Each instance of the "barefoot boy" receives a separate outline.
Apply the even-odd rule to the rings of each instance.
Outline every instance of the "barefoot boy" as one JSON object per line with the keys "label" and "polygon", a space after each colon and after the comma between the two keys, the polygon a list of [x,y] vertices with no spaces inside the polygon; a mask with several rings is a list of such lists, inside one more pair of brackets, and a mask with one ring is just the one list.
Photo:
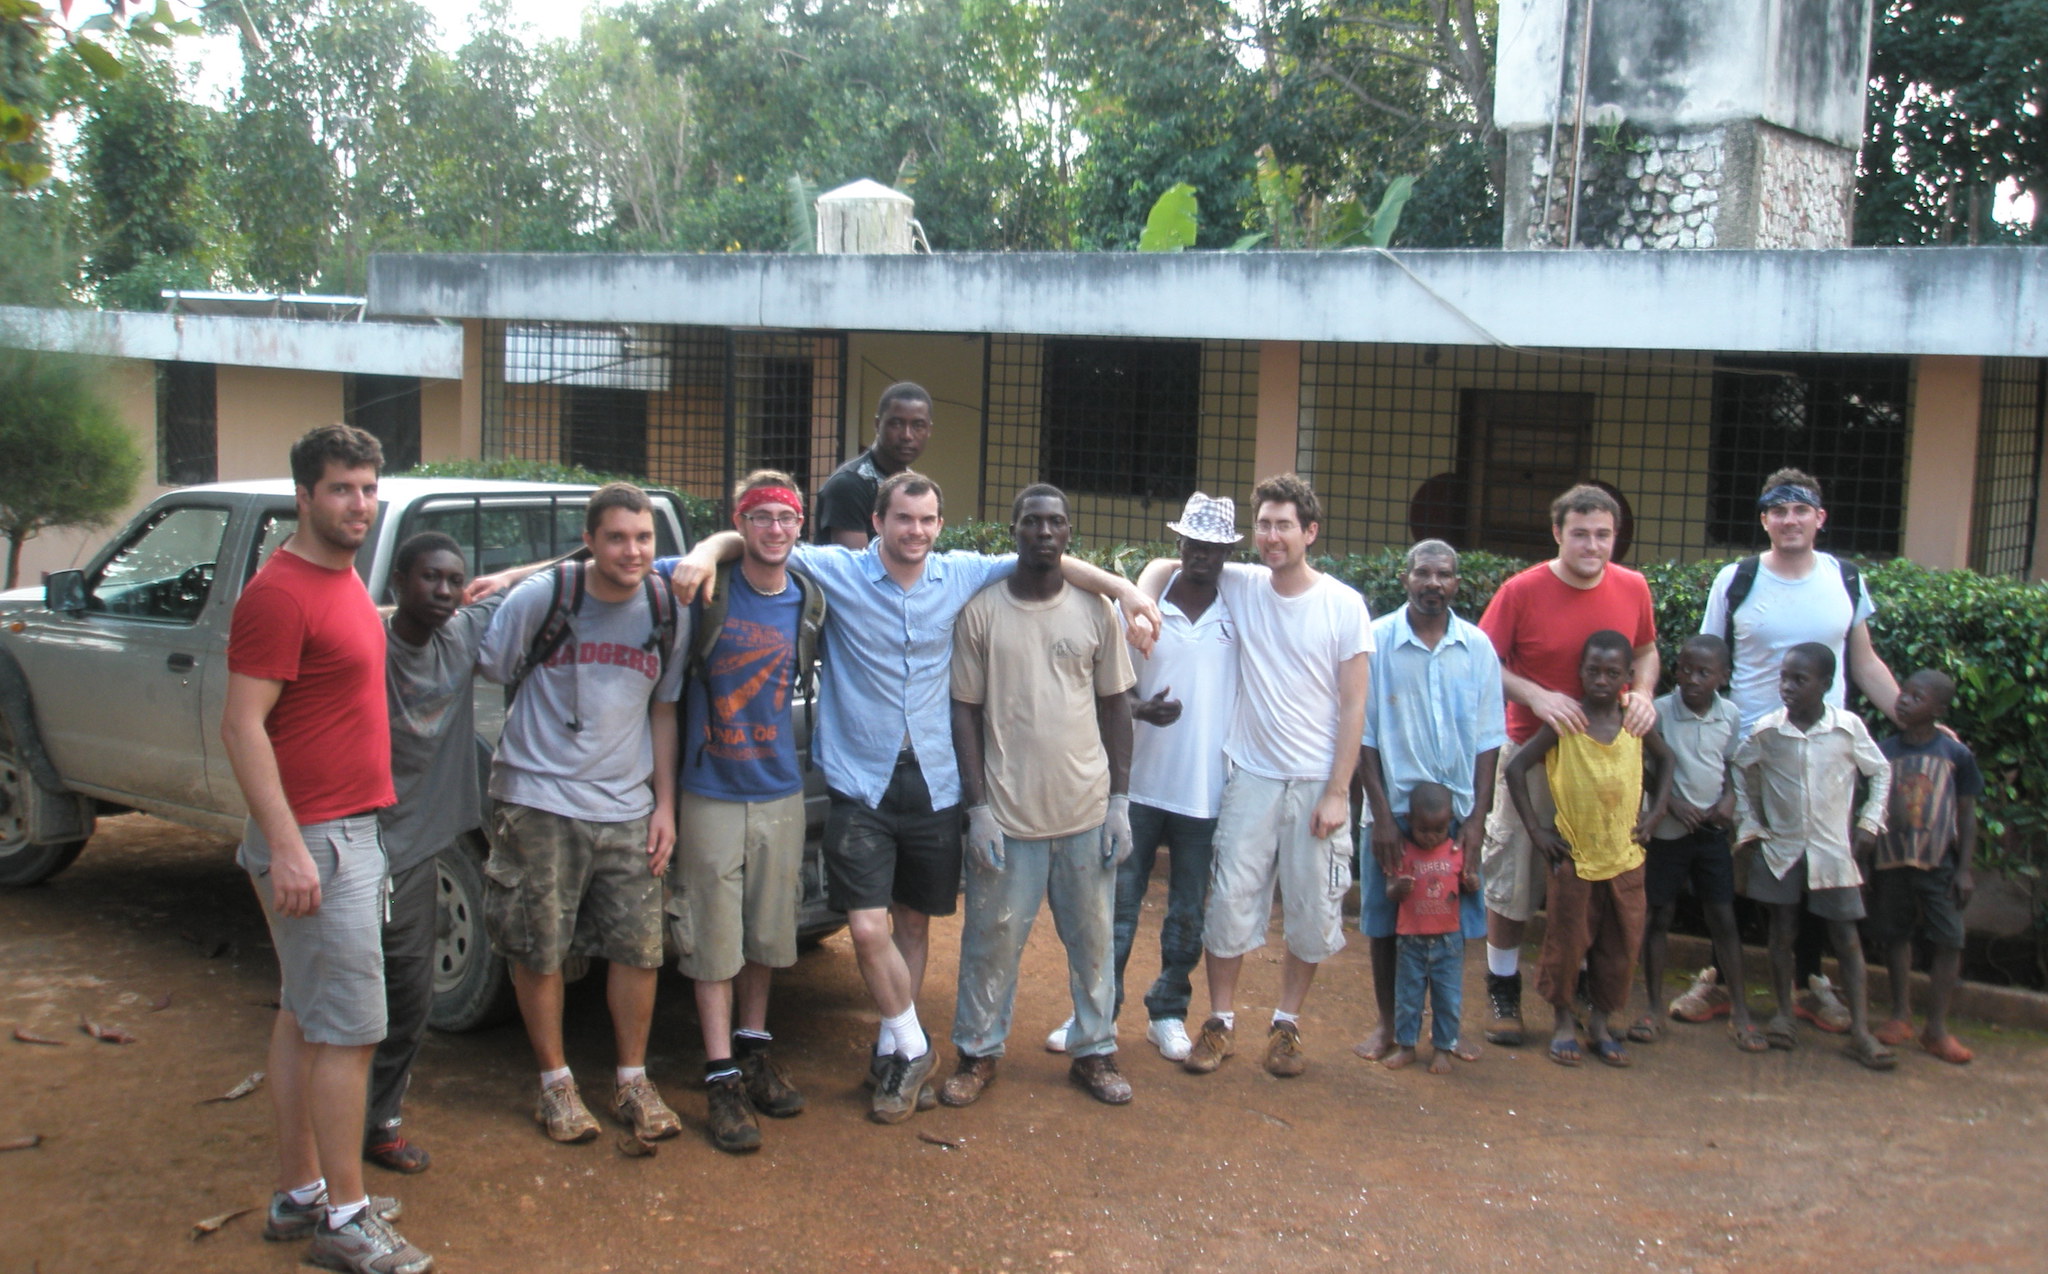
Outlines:
{"label": "barefoot boy", "polygon": [[1468,862],[1460,844],[1451,838],[1452,794],[1443,784],[1422,781],[1411,790],[1408,819],[1409,835],[1403,845],[1396,875],[1388,882],[1387,895],[1397,906],[1397,966],[1394,1021],[1395,1047],[1382,1064],[1393,1070],[1414,1062],[1425,997],[1431,1002],[1433,1058],[1428,1068],[1431,1074],[1449,1073],[1452,1054],[1475,1061],[1478,1054],[1461,1049],[1460,1030],[1463,948],[1460,897],[1476,894],[1479,887],[1477,864]]}
{"label": "barefoot boy", "polygon": [[1974,1054],[1947,1030],[1947,1014],[1959,974],[1964,935],[1962,912],[1972,893],[1977,801],[1983,790],[1982,776],[1970,749],[1936,727],[1954,698],[1955,682],[1939,671],[1924,668],[1907,678],[1894,705],[1900,732],[1878,744],[1891,766],[1892,779],[1887,829],[1877,842],[1872,894],[1878,940],[1885,944],[1891,981],[1892,1015],[1873,1033],[1880,1042],[1894,1047],[1911,1038],[1910,997],[1911,941],[1916,923],[1933,949],[1927,1022],[1919,1042],[1937,1058],[1955,1064],[1967,1064]]}
{"label": "barefoot boy", "polygon": [[1657,699],[1660,735],[1673,754],[1673,782],[1668,808],[1647,847],[1645,887],[1649,916],[1642,952],[1648,1012],[1629,1027],[1628,1040],[1645,1044],[1659,1037],[1668,1010],[1664,983],[1667,937],[1681,889],[1689,882],[1702,907],[1720,969],[1727,971],[1732,998],[1731,1036],[1742,1051],[1762,1052],[1768,1045],[1751,1021],[1742,994],[1741,947],[1734,914],[1734,868],[1727,838],[1736,803],[1729,765],[1739,740],[1739,713],[1734,704],[1717,693],[1728,679],[1730,665],[1725,641],[1711,634],[1699,634],[1686,641],[1674,666],[1678,689]]}
{"label": "barefoot boy", "polygon": [[[1538,991],[1555,1010],[1550,1058],[1569,1067],[1582,1061],[1573,1012],[1574,987],[1585,961],[1593,1006],[1586,1023],[1595,1057],[1610,1066],[1625,1067],[1631,1059],[1611,1031],[1611,1015],[1624,1007],[1645,920],[1644,842],[1666,811],[1673,770],[1671,752],[1655,730],[1639,739],[1624,730],[1621,697],[1633,674],[1634,652],[1627,637],[1613,630],[1599,630],[1586,639],[1580,662],[1581,707],[1587,722],[1585,731],[1561,736],[1546,723],[1509,762],[1506,788],[1535,845],[1551,864],[1548,922],[1539,964]],[[1554,825],[1538,819],[1527,776],[1541,759],[1556,812]],[[1645,756],[1655,761],[1655,784],[1649,810],[1642,811]]]}
{"label": "barefoot boy", "polygon": [[[1769,908],[1772,981],[1778,1009],[1764,1029],[1770,1047],[1790,1049],[1796,1046],[1793,1006],[1793,942],[1802,905],[1825,922],[1840,965],[1852,1019],[1847,1054],[1872,1070],[1891,1070],[1897,1059],[1868,1030],[1865,964],[1856,923],[1865,917],[1860,874],[1851,851],[1851,817],[1855,852],[1869,855],[1885,825],[1892,771],[1859,717],[1824,701],[1836,671],[1835,653],[1822,643],[1798,643],[1784,655],[1779,680],[1782,708],[1762,716],[1736,751],[1738,845],[1760,842],[1745,884],[1745,895]],[[1868,780],[1868,793],[1860,809],[1855,806],[1857,772]]]}

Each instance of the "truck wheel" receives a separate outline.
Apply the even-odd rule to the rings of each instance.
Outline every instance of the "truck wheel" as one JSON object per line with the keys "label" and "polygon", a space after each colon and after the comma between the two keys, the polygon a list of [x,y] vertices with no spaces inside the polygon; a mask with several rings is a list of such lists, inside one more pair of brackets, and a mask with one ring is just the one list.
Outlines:
{"label": "truck wheel", "polygon": [[4,721],[0,721],[0,886],[15,887],[37,884],[62,871],[76,859],[86,843],[84,839],[42,844],[31,843],[27,815],[27,786],[34,780],[15,752],[14,741]]}
{"label": "truck wheel", "polygon": [[482,864],[486,851],[481,835],[472,832],[436,855],[437,891],[434,997],[428,1020],[435,1029],[451,1032],[474,1031],[509,1020],[516,1008],[509,974],[503,959],[493,950],[484,920],[485,891]]}

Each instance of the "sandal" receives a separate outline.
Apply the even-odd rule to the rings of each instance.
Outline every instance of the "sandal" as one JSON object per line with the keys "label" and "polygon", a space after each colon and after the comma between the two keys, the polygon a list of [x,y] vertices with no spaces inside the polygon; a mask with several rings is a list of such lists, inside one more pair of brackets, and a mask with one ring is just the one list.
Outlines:
{"label": "sandal", "polygon": [[397,1137],[388,1141],[366,1145],[363,1152],[364,1160],[394,1172],[410,1175],[425,1172],[431,1166],[431,1156],[425,1148],[402,1137]]}
{"label": "sandal", "polygon": [[1620,1042],[1610,1039],[1594,1041],[1592,1046],[1596,1059],[1611,1067],[1626,1068],[1632,1065],[1632,1060]]}
{"label": "sandal", "polygon": [[1914,1032],[1910,1021],[1893,1017],[1875,1028],[1872,1033],[1879,1042],[1890,1047],[1896,1047],[1905,1043],[1913,1037]]}
{"label": "sandal", "polygon": [[1843,1054],[1868,1069],[1876,1071],[1889,1071],[1895,1069],[1898,1063],[1898,1056],[1889,1049],[1877,1043],[1873,1037],[1867,1047],[1862,1040],[1852,1038],[1843,1048]]}
{"label": "sandal", "polygon": [[1973,1060],[1973,1052],[1952,1035],[1945,1034],[1938,1037],[1923,1033],[1918,1040],[1925,1050],[1940,1060],[1957,1065],[1967,1064]]}
{"label": "sandal", "polygon": [[1558,1040],[1552,1042],[1548,1050],[1549,1059],[1562,1066],[1573,1067],[1580,1065],[1584,1057],[1577,1040]]}
{"label": "sandal", "polygon": [[1752,1023],[1739,1028],[1730,1025],[1730,1034],[1737,1048],[1746,1053],[1759,1053],[1767,1051],[1770,1045],[1763,1032]]}
{"label": "sandal", "polygon": [[1625,1038],[1634,1043],[1654,1043],[1661,1037],[1658,1024],[1652,1015],[1646,1014],[1637,1019],[1626,1029]]}
{"label": "sandal", "polygon": [[1797,1045],[1796,1029],[1791,1019],[1781,1012],[1772,1016],[1765,1025],[1763,1033],[1767,1043],[1767,1047],[1789,1051],[1795,1049]]}

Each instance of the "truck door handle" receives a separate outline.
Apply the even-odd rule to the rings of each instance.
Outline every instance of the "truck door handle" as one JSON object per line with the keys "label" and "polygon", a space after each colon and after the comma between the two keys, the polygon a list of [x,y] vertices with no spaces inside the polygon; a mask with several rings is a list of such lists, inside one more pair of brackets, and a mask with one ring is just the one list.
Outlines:
{"label": "truck door handle", "polygon": [[192,654],[179,652],[170,654],[167,659],[167,667],[173,672],[190,672],[196,665],[196,659]]}

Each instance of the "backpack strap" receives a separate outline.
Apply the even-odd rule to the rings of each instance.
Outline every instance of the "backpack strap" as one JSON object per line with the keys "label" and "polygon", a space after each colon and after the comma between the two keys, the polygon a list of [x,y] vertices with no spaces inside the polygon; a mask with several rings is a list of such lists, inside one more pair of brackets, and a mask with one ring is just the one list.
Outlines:
{"label": "backpack strap", "polygon": [[1735,635],[1735,615],[1752,590],[1760,567],[1760,556],[1750,556],[1740,561],[1736,567],[1725,596],[1724,631],[1722,635],[1728,649],[1731,671],[1734,664],[1736,646]]}
{"label": "backpack strap", "polygon": [[1852,632],[1857,621],[1856,616],[1863,599],[1862,585],[1858,568],[1851,562],[1845,559],[1837,558],[1842,582],[1850,604],[1851,614],[1848,629],[1845,633],[1845,651],[1848,632]]}
{"label": "backpack strap", "polygon": [[659,668],[658,677],[665,675],[674,643],[678,622],[678,608],[668,579],[656,571],[650,571],[643,581],[643,592],[650,608],[650,635],[643,649],[650,649],[656,654]]}
{"label": "backpack strap", "polygon": [[530,640],[526,651],[507,685],[507,703],[529,675],[548,661],[568,638],[572,619],[579,612],[584,593],[584,563],[569,560],[551,568],[553,584],[549,606]]}
{"label": "backpack strap", "polygon": [[817,691],[816,673],[824,623],[828,608],[824,589],[803,571],[790,567],[787,572],[797,583],[803,598],[796,643],[795,692],[803,696],[805,704],[806,742],[804,762],[807,771],[813,766],[818,737],[815,726]]}

